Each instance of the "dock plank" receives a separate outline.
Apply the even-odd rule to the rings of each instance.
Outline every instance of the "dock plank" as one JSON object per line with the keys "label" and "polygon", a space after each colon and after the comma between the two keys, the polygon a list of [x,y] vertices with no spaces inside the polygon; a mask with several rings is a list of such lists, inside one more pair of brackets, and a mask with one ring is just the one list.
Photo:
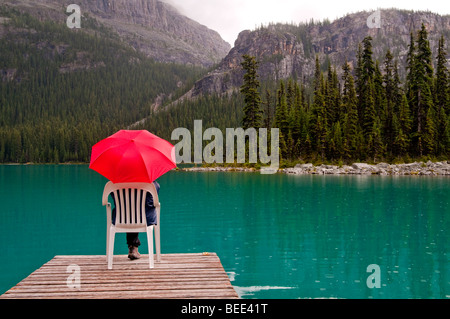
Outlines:
{"label": "dock plank", "polygon": [[[121,298],[130,299],[163,299],[178,298],[182,299],[197,298],[209,298],[232,299],[239,298],[230,281],[216,253],[200,254],[166,254],[162,255],[160,262],[155,262],[155,268],[148,269],[148,255],[142,255],[141,259],[131,261],[124,255],[114,256],[113,270],[107,270],[106,256],[56,256],[5,293],[0,298],[5,299],[11,298],[16,299],[24,298],[29,299],[117,299]],[[67,280],[72,274],[67,268],[71,265],[76,265],[80,267],[80,288],[74,288],[67,284]]]}

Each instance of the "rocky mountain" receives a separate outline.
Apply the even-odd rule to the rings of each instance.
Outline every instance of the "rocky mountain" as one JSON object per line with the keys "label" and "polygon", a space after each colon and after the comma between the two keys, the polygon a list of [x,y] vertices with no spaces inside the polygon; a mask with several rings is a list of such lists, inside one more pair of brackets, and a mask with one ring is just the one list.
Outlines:
{"label": "rocky mountain", "polygon": [[347,15],[332,22],[327,21],[304,23],[297,25],[289,24],[272,24],[252,31],[246,30],[241,32],[235,42],[234,47],[216,68],[199,81],[195,85],[184,97],[191,97],[206,93],[224,93],[233,91],[242,84],[243,71],[241,67],[242,55],[247,54],[256,56],[260,63],[259,74],[262,79],[285,79],[291,76],[298,79],[308,79],[313,75],[316,55],[318,55],[322,68],[325,72],[329,62],[337,67],[338,74],[342,71],[340,67],[347,59],[352,66],[356,66],[356,53],[359,43],[367,36],[371,36],[373,45],[374,57],[379,60],[381,66],[385,54],[388,47],[399,62],[400,74],[404,75],[404,65],[411,32],[416,33],[424,22],[429,34],[430,45],[436,57],[438,38],[443,34],[448,45],[450,38],[450,16],[443,16],[429,12],[417,12],[393,9],[380,11],[381,20],[380,28],[369,28],[367,21],[372,12],[360,12]]}
{"label": "rocky mountain", "polygon": [[[218,33],[182,15],[173,6],[158,0],[80,0],[75,2],[80,6],[82,17],[87,18],[93,18],[119,35],[122,40],[138,50],[160,62],[173,62],[183,64],[190,64],[208,67],[219,62],[230,51],[230,45],[222,39]],[[48,19],[65,23],[68,15],[65,8],[74,1],[42,0],[2,0],[1,5],[19,9],[43,20]]]}
{"label": "rocky mountain", "polygon": [[60,10],[38,8],[32,2],[28,8],[6,5],[0,4],[0,163],[88,162],[92,145],[115,132],[151,114],[153,103],[162,103],[164,98],[184,91],[183,86],[190,87],[206,70],[203,66],[198,66],[159,62],[132,48],[113,30],[106,27],[88,14],[82,20],[81,29],[67,28],[63,5]]}

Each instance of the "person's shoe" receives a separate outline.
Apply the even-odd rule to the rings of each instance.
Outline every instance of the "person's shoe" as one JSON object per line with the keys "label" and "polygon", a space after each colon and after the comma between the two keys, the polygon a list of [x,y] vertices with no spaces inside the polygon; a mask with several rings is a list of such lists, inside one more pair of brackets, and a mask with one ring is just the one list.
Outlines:
{"label": "person's shoe", "polygon": [[131,260],[139,259],[141,257],[138,251],[138,247],[133,246],[129,246],[129,249],[128,258]]}

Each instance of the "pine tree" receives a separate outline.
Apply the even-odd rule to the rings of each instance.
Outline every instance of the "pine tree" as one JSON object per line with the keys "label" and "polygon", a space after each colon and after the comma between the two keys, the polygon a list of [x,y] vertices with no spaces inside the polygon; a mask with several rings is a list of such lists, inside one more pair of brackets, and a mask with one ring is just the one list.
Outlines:
{"label": "pine tree", "polygon": [[402,101],[399,108],[398,116],[395,116],[394,128],[396,139],[394,142],[396,148],[394,151],[396,155],[403,156],[408,152],[410,145],[410,136],[412,124],[412,121],[408,102],[405,93],[402,96]]}
{"label": "pine tree", "polygon": [[342,131],[341,126],[339,121],[335,123],[334,123],[331,129],[329,147],[329,157],[333,159],[338,159],[342,157],[343,147],[343,142]]}
{"label": "pine tree", "polygon": [[303,153],[305,157],[310,157],[312,152],[312,144],[311,139],[309,133],[307,133],[305,140],[304,146],[303,149]]}
{"label": "pine tree", "polygon": [[381,126],[381,122],[378,116],[373,124],[372,132],[368,139],[368,154],[373,160],[375,162],[381,157],[383,156],[385,148],[384,147],[382,139]]}
{"label": "pine tree", "polygon": [[324,86],[323,74],[320,70],[318,62],[318,58],[316,56],[316,72],[314,97],[312,109],[312,114],[311,131],[313,135],[313,145],[323,160],[325,158],[325,154],[328,131],[327,128],[327,122],[325,106]]}
{"label": "pine tree", "polygon": [[289,112],[291,115],[291,112],[295,104],[295,89],[294,84],[292,79],[289,79],[288,81],[286,93],[287,93],[286,100],[288,114]]}
{"label": "pine tree", "polygon": [[382,117],[386,118],[387,114],[386,109],[386,101],[385,90],[383,84],[383,76],[382,76],[378,60],[376,60],[375,66],[375,70],[373,78],[374,91],[374,95],[375,109],[378,115],[379,113],[380,117]]}
{"label": "pine tree", "polygon": [[315,91],[319,90],[321,77],[322,75],[322,71],[321,73],[319,59],[318,55],[316,55],[315,62],[314,82],[314,91]]}
{"label": "pine tree", "polygon": [[335,91],[334,106],[334,117],[333,121],[336,122],[340,120],[341,116],[342,107],[341,104],[341,85],[338,79],[337,71],[335,66],[334,65],[333,72],[333,86]]}
{"label": "pine tree", "polygon": [[393,85],[394,91],[393,98],[395,103],[394,104],[394,113],[398,112],[398,108],[400,104],[402,101],[404,91],[401,84],[398,65],[398,61],[397,58],[394,62],[394,87]]}
{"label": "pine tree", "polygon": [[293,132],[289,131],[287,137],[285,141],[286,145],[286,149],[285,154],[286,152],[286,158],[288,159],[292,159],[294,155],[294,148],[295,146],[294,141],[292,137],[292,133]]}
{"label": "pine tree", "polygon": [[396,89],[394,79],[394,67],[393,56],[389,49],[388,49],[385,56],[384,65],[384,72],[383,81],[385,89],[386,99],[387,105],[387,109],[392,109],[391,105],[393,105],[395,100],[395,93]]}
{"label": "pine tree", "polygon": [[395,135],[393,143],[392,150],[393,154],[400,157],[405,155],[408,149],[409,145],[409,141],[408,136],[403,130],[398,122],[397,116],[395,115],[394,114],[393,120],[393,124]]}
{"label": "pine tree", "polygon": [[[359,42],[356,56],[357,58],[355,72],[355,78],[356,92],[358,97],[362,96],[363,95],[364,83],[363,85],[364,80],[363,75],[363,58],[362,44],[360,43]],[[361,118],[361,114],[360,110],[362,110],[362,99],[358,99],[358,106],[357,104],[358,112],[358,113]]]}
{"label": "pine tree", "polygon": [[375,107],[374,90],[374,86],[372,81],[369,77],[368,84],[368,88],[365,92],[364,97],[366,101],[366,106],[364,114],[363,123],[363,128],[366,139],[369,139],[373,133],[373,130],[375,122],[377,118],[377,115]]}
{"label": "pine tree", "polygon": [[332,69],[329,63],[327,77],[325,88],[326,86],[325,101],[325,107],[327,122],[330,129],[332,124],[336,122],[339,118],[339,86],[338,88],[339,83],[337,78],[336,69]]}
{"label": "pine tree", "polygon": [[326,119],[319,115],[316,120],[316,124],[314,128],[314,132],[316,140],[316,148],[322,159],[323,161],[325,158],[325,154],[327,146],[327,139],[328,133],[327,128]]}
{"label": "pine tree", "polygon": [[297,158],[301,155],[302,132],[302,124],[303,126],[302,119],[303,108],[302,101],[302,95],[300,87],[297,82],[295,85],[295,94],[292,119],[291,129],[292,137],[294,144],[293,157]]}
{"label": "pine tree", "polygon": [[358,123],[357,98],[355,89],[353,76],[350,73],[350,67],[347,62],[342,66],[344,73],[342,77],[344,83],[343,86],[342,105],[343,111],[344,116],[342,120],[343,146],[343,156],[348,160],[354,157],[357,145]]}
{"label": "pine tree", "polygon": [[279,143],[280,155],[280,159],[287,159],[288,157],[288,150],[285,136],[280,129],[279,136]]}
{"label": "pine tree", "polygon": [[435,99],[434,99],[436,107],[437,145],[436,154],[446,154],[450,149],[450,137],[448,117],[450,108],[449,87],[448,79],[449,77],[446,65],[447,60],[446,56],[444,36],[441,36],[438,47],[437,64],[435,83]]}
{"label": "pine tree", "polygon": [[327,78],[325,84],[325,113],[327,120],[327,122],[330,126],[334,121],[334,102],[333,104],[334,98],[333,76],[332,72],[331,65],[330,61],[328,61]]}
{"label": "pine tree", "polygon": [[426,154],[433,155],[435,155],[436,147],[436,140],[437,132],[435,122],[435,117],[434,106],[432,106],[428,108],[427,114],[425,120],[425,127],[423,136],[424,146]]}
{"label": "pine tree", "polygon": [[288,138],[291,141],[286,141],[289,148],[292,151],[288,154],[291,159],[294,155],[293,149],[295,144],[293,136],[293,130],[296,125],[296,121],[297,113],[295,106],[296,100],[295,85],[291,77],[288,81],[286,96],[287,114],[288,128]]}
{"label": "pine tree", "polygon": [[396,68],[393,62],[393,57],[389,49],[385,56],[384,67],[385,65],[383,79],[386,101],[385,99],[384,130],[384,135],[386,139],[389,154],[392,153],[392,147],[394,143],[395,134],[394,133],[394,128],[393,119],[397,109],[398,93],[397,81],[398,73],[396,72]]}
{"label": "pine tree", "polygon": [[261,99],[259,93],[260,81],[259,83],[257,71],[259,63],[256,61],[256,57],[247,55],[243,55],[244,60],[241,64],[245,71],[244,78],[244,82],[241,87],[240,91],[244,96],[244,100],[245,104],[244,108],[243,127],[244,129],[253,128],[257,129],[261,127],[262,123],[262,112],[260,107],[261,103]]}
{"label": "pine tree", "polygon": [[275,115],[274,123],[274,127],[279,128],[282,134],[287,137],[287,136],[289,129],[288,115],[286,95],[285,86],[284,81],[280,81],[280,87],[277,92],[277,99]]}
{"label": "pine tree", "polygon": [[415,41],[413,33],[411,31],[410,36],[410,43],[408,46],[408,50],[406,62],[406,75],[405,90],[408,101],[412,101],[413,99],[414,92],[416,88],[415,71],[415,56],[416,50],[415,45]]}
{"label": "pine tree", "polygon": [[367,83],[368,79],[372,77],[375,71],[375,67],[374,62],[372,58],[373,53],[371,40],[372,42],[372,36],[368,36],[364,38],[362,42],[363,46],[363,52],[362,57],[363,71],[362,76],[365,82]]}
{"label": "pine tree", "polygon": [[[432,81],[433,73],[431,51],[428,39],[428,34],[423,23],[421,29],[418,33],[416,54],[414,57],[414,84],[412,87],[411,104],[412,102],[412,111],[414,123],[414,135],[416,142],[418,155],[423,156],[423,147],[425,126],[427,126],[427,130],[431,130],[431,122],[434,126],[434,119],[427,122],[428,114],[429,109],[433,107],[432,87],[433,85]],[[426,145],[431,146],[429,139]],[[434,110],[429,114],[435,115]],[[428,134],[427,139],[431,136]]]}
{"label": "pine tree", "polygon": [[358,115],[362,126],[363,124],[362,120],[364,119],[365,111],[368,102],[367,97],[367,92],[369,84],[369,80],[373,81],[373,77],[375,72],[375,65],[372,56],[373,52],[371,43],[372,39],[369,35],[363,39],[362,44],[362,51],[359,50],[358,56],[357,77],[357,86],[356,90],[358,93]]}
{"label": "pine tree", "polygon": [[288,138],[289,132],[289,127],[287,106],[286,95],[284,81],[280,81],[280,87],[277,92],[277,100],[275,114],[274,123],[274,127],[279,128],[280,132],[279,133],[279,141],[281,157],[286,159],[288,155],[287,148],[287,143],[286,139]]}
{"label": "pine tree", "polygon": [[270,129],[272,126],[273,116],[272,97],[269,89],[267,89],[266,92],[266,99],[264,103],[266,107],[265,109],[265,113],[264,126],[268,129]]}

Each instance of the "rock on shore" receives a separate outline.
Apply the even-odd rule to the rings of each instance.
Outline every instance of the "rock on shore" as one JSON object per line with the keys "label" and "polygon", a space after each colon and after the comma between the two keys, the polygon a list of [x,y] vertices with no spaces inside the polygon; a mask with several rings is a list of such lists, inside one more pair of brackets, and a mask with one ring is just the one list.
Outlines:
{"label": "rock on shore", "polygon": [[429,161],[427,162],[417,162],[405,164],[397,164],[379,163],[375,165],[364,163],[355,163],[349,166],[347,165],[340,166],[330,165],[325,165],[315,166],[312,164],[299,164],[292,168],[287,168],[282,170],[285,174],[298,175],[314,174],[321,175],[381,175],[385,176],[392,175],[422,175],[435,176],[446,175],[450,176],[450,161],[434,162]]}
{"label": "rock on shore", "polygon": [[[379,163],[375,165],[364,163],[355,163],[351,165],[345,165],[341,166],[333,165],[325,165],[315,166],[311,163],[305,164],[299,164],[292,168],[279,169],[279,172],[292,175],[307,175],[311,174],[318,175],[380,175],[384,176],[399,175],[443,176],[450,176],[450,161],[434,162],[429,161],[427,162],[417,162],[405,164],[397,164]],[[258,170],[254,168],[238,167],[199,167],[181,168],[180,171],[199,172],[257,172]]]}

